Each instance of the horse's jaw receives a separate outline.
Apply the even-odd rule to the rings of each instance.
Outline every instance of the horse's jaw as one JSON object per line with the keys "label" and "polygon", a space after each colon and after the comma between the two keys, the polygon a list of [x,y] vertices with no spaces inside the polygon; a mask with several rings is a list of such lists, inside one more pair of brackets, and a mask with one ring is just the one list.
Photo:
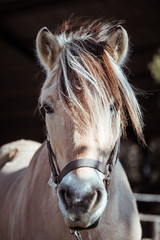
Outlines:
{"label": "horse's jaw", "polygon": [[79,227],[69,227],[70,229],[76,231],[83,230],[87,230],[95,228],[99,225],[100,219],[101,218],[98,219],[91,225],[87,227],[83,228],[78,226]]}

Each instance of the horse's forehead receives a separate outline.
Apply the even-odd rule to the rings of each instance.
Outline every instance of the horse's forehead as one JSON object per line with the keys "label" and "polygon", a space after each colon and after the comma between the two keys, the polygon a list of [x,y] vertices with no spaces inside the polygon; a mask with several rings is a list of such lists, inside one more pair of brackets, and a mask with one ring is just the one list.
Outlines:
{"label": "horse's forehead", "polygon": [[53,101],[53,98],[57,97],[57,81],[56,81],[57,79],[55,75],[54,76],[50,75],[49,75],[44,83],[43,87],[42,88],[41,95],[41,99],[46,99],[46,98],[50,100],[51,101]]}
{"label": "horse's forehead", "polygon": [[45,81],[43,86],[42,91],[44,90],[48,90],[46,89],[50,90],[53,89],[57,87],[57,82],[58,74],[56,73],[51,73],[53,72],[49,73],[48,74],[47,79]]}

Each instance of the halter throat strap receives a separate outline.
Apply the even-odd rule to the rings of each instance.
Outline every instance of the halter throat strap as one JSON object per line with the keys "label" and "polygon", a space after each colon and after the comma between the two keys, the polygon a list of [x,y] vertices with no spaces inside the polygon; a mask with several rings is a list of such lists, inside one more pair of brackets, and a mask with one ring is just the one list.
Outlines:
{"label": "halter throat strap", "polygon": [[57,162],[56,156],[51,147],[50,141],[48,133],[47,134],[47,140],[48,156],[52,174],[52,180],[56,186],[58,185],[67,174],[75,169],[81,168],[84,167],[88,167],[96,169],[100,172],[104,174],[105,178],[107,181],[108,183],[110,180],[110,176],[113,168],[117,161],[119,151],[120,139],[118,139],[112,151],[111,152],[106,164],[103,163],[97,160],[88,158],[83,158],[74,160],[69,163],[60,171],[58,167]]}

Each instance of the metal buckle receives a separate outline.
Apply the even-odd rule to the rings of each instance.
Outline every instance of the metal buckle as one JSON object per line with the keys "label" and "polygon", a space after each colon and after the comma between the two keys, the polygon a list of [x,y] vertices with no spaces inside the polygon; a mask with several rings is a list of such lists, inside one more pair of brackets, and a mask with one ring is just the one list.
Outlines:
{"label": "metal buckle", "polygon": [[80,232],[76,231],[71,231],[73,230],[69,229],[70,233],[75,236],[76,239],[78,240],[82,240],[82,236],[81,236]]}
{"label": "metal buckle", "polygon": [[57,188],[57,184],[55,183],[53,179],[53,176],[52,171],[49,179],[48,184],[50,187]]}

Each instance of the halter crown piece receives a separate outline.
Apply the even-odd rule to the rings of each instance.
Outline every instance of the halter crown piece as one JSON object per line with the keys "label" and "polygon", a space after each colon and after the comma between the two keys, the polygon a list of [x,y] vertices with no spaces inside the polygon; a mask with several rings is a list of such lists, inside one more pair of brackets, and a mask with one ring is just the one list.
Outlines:
{"label": "halter crown piece", "polygon": [[53,151],[51,147],[50,140],[48,133],[47,134],[47,138],[48,156],[51,169],[51,176],[49,181],[48,184],[53,187],[57,187],[57,186],[67,174],[75,169],[84,167],[88,167],[93,168],[104,174],[107,185],[109,185],[111,175],[113,168],[117,161],[119,151],[120,139],[120,137],[117,141],[112,151],[111,152],[106,164],[103,163],[97,160],[88,158],[83,158],[74,160],[69,163],[60,171],[58,167],[57,162],[56,156]]}

